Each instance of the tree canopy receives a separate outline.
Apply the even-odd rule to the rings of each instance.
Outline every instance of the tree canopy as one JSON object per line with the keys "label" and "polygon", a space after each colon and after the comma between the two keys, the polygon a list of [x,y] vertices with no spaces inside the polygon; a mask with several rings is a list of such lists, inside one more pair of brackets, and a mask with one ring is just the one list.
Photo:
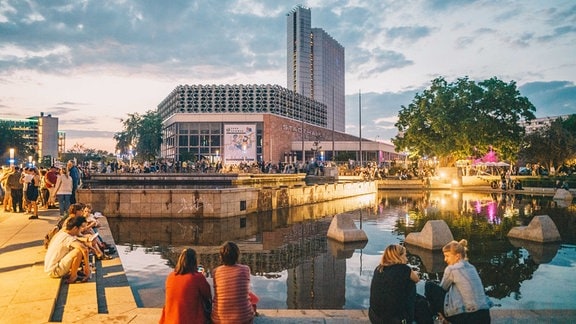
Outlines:
{"label": "tree canopy", "polygon": [[477,158],[493,148],[502,160],[514,160],[519,149],[524,133],[524,128],[518,123],[522,120],[530,121],[535,118],[534,114],[535,108],[526,97],[521,96],[514,81],[506,83],[494,77],[477,83],[465,77],[449,84],[444,78],[440,77],[433,80],[430,87],[417,95],[407,107],[402,105],[396,125],[400,133],[392,141],[395,145],[397,151],[410,151],[411,155],[423,157],[436,157],[445,165],[449,165],[458,159],[473,157]]}
{"label": "tree canopy", "polygon": [[160,117],[155,111],[148,111],[143,116],[137,113],[129,114],[127,120],[122,120],[123,124],[123,131],[115,134],[113,138],[117,141],[116,148],[121,154],[125,154],[132,150],[136,158],[143,161],[148,160],[153,160],[159,155],[162,142],[162,122]]}
{"label": "tree canopy", "polygon": [[576,159],[576,115],[572,115],[567,119],[557,118],[548,126],[543,128],[536,132],[526,135],[523,142],[519,156],[523,163],[539,163],[549,169],[553,167],[557,170],[564,164],[572,164]]}

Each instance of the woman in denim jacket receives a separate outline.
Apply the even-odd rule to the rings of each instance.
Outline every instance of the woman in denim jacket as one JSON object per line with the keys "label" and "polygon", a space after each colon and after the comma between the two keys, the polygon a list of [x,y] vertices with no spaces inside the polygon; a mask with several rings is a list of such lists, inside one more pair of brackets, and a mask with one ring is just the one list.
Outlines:
{"label": "woman in denim jacket", "polygon": [[490,323],[490,316],[489,309],[492,303],[485,294],[483,285],[475,267],[468,262],[466,253],[467,247],[467,241],[463,239],[459,242],[453,241],[443,247],[444,259],[448,265],[445,269],[444,274],[439,286],[432,282],[427,282],[425,286],[425,293],[433,312],[438,314],[440,318],[444,318],[452,324],[463,323]]}

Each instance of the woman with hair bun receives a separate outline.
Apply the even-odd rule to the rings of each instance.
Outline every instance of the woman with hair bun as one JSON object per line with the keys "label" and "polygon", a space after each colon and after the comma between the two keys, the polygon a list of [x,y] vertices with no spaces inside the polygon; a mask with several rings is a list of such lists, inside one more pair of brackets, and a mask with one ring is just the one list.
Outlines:
{"label": "woman with hair bun", "polygon": [[442,250],[444,255],[444,261],[449,265],[445,268],[443,277],[439,285],[432,282],[426,282],[425,287],[425,295],[428,300],[433,313],[453,324],[464,323],[468,324],[475,323],[491,323],[489,308],[493,304],[485,294],[484,288],[476,268],[468,262],[467,254],[468,241],[464,239],[458,242],[453,241],[445,245]]}
{"label": "woman with hair bun", "polygon": [[405,247],[397,244],[392,244],[387,247],[382,256],[380,263],[374,271],[370,289],[370,297],[369,318],[372,323],[412,323],[414,320],[414,313],[416,294],[416,284],[419,280],[418,274],[407,265],[408,261]]}
{"label": "woman with hair bun", "polygon": [[211,308],[211,300],[212,298],[211,289],[203,273],[197,271],[198,265],[196,251],[190,248],[183,250],[179,256],[178,260],[173,272],[169,274],[166,280],[165,297],[165,305],[163,308],[161,318],[159,323],[179,323],[202,324],[209,323],[210,315],[205,313]]}

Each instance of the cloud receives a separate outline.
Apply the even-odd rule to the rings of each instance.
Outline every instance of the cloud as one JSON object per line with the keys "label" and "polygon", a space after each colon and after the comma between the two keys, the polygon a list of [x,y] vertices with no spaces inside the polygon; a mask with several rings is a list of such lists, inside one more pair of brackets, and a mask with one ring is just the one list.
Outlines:
{"label": "cloud", "polygon": [[428,27],[422,26],[399,26],[390,28],[386,31],[386,35],[392,39],[401,39],[411,41],[415,41],[421,38],[426,37],[431,34],[432,29]]}
{"label": "cloud", "polygon": [[531,101],[536,108],[535,116],[539,117],[548,117],[572,114],[576,114],[576,86],[574,82],[566,81],[553,81],[549,82],[530,82],[519,87],[519,91]]}

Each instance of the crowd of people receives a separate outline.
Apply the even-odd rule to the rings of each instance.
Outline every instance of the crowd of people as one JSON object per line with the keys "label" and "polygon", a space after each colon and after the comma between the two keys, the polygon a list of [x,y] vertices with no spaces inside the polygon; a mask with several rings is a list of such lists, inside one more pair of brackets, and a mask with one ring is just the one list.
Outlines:
{"label": "crowd of people", "polygon": [[71,160],[64,167],[58,167],[53,165],[49,168],[39,168],[34,166],[22,167],[15,165],[3,167],[0,173],[0,201],[2,204],[5,212],[23,213],[30,214],[29,219],[38,219],[38,213],[39,209],[48,209],[59,208],[61,216],[66,216],[70,205],[76,203],[76,190],[81,187],[82,181],[82,174],[75,162]]}
{"label": "crowd of people", "polygon": [[[440,282],[429,281],[425,282],[425,296],[416,293],[416,284],[420,279],[418,273],[408,265],[407,251],[404,246],[397,244],[388,245],[383,253],[379,264],[374,271],[370,288],[369,321],[374,324],[403,324],[407,323],[430,324],[434,323],[453,324],[463,323],[470,324],[486,324],[491,322],[489,309],[493,305],[485,293],[483,284],[475,267],[467,261],[467,240],[449,242],[443,248],[444,260],[447,264]],[[212,271],[213,283],[213,292],[207,280],[194,249],[186,248],[181,252],[173,272],[168,275],[165,285],[165,304],[163,308],[160,323],[252,323],[257,312],[258,297],[251,291],[249,266],[238,263],[240,252],[239,248],[233,241],[222,244],[219,251],[221,264]]]}

